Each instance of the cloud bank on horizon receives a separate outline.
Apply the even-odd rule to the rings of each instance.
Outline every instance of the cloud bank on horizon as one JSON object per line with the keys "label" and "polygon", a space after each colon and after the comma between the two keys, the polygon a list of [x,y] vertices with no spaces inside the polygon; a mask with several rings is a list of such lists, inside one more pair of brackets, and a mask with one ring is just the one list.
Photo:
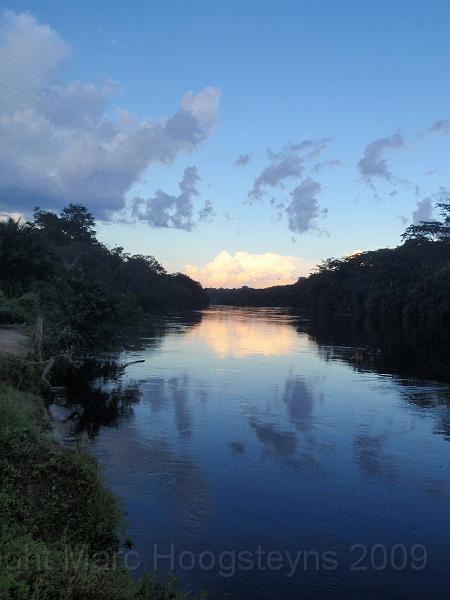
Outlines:
{"label": "cloud bank on horizon", "polygon": [[237,252],[233,255],[223,249],[212,261],[203,267],[197,267],[188,263],[185,267],[186,273],[194,279],[201,282],[204,287],[215,287],[238,288],[244,285],[256,288],[262,288],[275,285],[282,285],[294,283],[301,276],[307,275],[315,268],[315,264],[293,256],[283,256],[275,253],[253,254],[243,251]]}

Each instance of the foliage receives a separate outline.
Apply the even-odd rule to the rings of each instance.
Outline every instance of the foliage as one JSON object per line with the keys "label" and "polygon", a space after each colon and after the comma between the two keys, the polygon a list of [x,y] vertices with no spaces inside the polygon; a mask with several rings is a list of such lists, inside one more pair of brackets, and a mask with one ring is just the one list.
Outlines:
{"label": "foliage", "polygon": [[110,249],[96,239],[94,217],[81,205],[71,204],[58,214],[36,208],[32,222],[21,223],[10,220],[0,224],[0,323],[32,322],[39,313],[44,317],[47,344],[52,350],[107,345],[128,325],[138,318],[142,311],[173,308],[200,308],[207,305],[208,297],[200,285],[183,274],[170,275],[152,255],[128,255],[120,246]]}
{"label": "foliage", "polygon": [[18,297],[8,298],[0,291],[0,325],[19,323],[31,324],[35,319],[37,315],[39,307],[39,296],[33,292],[28,292]]}
{"label": "foliage", "polygon": [[305,279],[300,279],[296,284],[258,290],[243,288],[239,290],[209,290],[211,300],[216,303],[264,306],[288,306],[350,314],[366,314],[401,323],[424,333],[430,337],[450,338],[450,203],[439,203],[443,221],[421,223],[408,227],[404,235],[404,243],[397,248],[363,252],[339,259],[330,258],[322,262],[317,271]]}
{"label": "foliage", "polygon": [[161,585],[150,574],[135,582],[123,567],[118,537],[121,513],[115,499],[102,482],[95,461],[83,450],[68,450],[55,443],[48,434],[49,423],[39,398],[12,389],[0,383],[0,511],[3,519],[0,537],[0,598],[9,599],[125,600],[129,599],[156,600],[182,600],[186,595],[178,592],[172,581]]}

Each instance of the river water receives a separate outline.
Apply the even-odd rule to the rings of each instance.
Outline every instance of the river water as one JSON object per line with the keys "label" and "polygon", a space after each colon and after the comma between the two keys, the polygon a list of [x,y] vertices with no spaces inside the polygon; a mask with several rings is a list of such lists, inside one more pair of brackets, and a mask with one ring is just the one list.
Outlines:
{"label": "river water", "polygon": [[118,358],[121,363],[145,360],[89,382],[89,394],[81,384],[71,393],[63,415],[71,436],[86,436],[111,488],[119,497],[126,512],[126,535],[134,542],[128,565],[139,572],[156,567],[161,575],[173,568],[183,587],[196,592],[205,588],[213,599],[394,598],[448,598],[450,582],[450,386],[436,380],[436,364],[427,365],[427,356],[387,350],[347,323],[334,330],[284,310],[215,307],[196,313],[151,317],[140,335],[132,337]]}

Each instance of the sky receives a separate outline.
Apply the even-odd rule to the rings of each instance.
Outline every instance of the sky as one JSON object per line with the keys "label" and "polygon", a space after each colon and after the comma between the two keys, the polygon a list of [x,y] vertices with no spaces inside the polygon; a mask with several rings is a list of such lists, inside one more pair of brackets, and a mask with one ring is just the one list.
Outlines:
{"label": "sky", "polygon": [[410,223],[436,218],[435,203],[450,197],[450,1],[272,0],[215,2],[199,0],[135,0],[131,2],[96,0],[11,0],[0,4],[0,213],[30,216],[35,206],[57,211],[70,202],[82,203],[96,216],[98,237],[109,246],[122,246],[127,252],[153,255],[171,272],[184,271],[205,285],[233,287],[290,283],[309,272],[325,258],[400,244],[400,235]]}

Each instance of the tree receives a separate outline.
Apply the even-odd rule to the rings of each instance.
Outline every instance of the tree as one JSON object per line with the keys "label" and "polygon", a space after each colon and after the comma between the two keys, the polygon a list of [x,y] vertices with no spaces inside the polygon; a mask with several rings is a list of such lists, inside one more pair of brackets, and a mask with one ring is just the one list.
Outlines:
{"label": "tree", "polygon": [[56,258],[52,253],[45,240],[25,224],[10,219],[0,223],[0,285],[7,294],[21,294],[28,290],[33,280],[38,279],[46,279],[52,275],[56,262]]}
{"label": "tree", "polygon": [[95,226],[95,220],[93,215],[82,205],[71,203],[60,212],[60,219],[64,233],[71,241],[90,242],[94,241],[96,232],[94,228]]}
{"label": "tree", "polygon": [[143,269],[159,275],[167,273],[166,269],[159,263],[155,257],[151,255],[147,255],[135,254],[128,258],[128,262],[138,265]]}
{"label": "tree", "polygon": [[440,208],[440,213],[442,217],[442,221],[422,221],[418,224],[413,224],[409,226],[401,236],[403,241],[408,241],[412,240],[420,242],[429,241],[429,242],[440,241],[446,241],[450,240],[450,202],[441,202],[436,204],[436,208]]}
{"label": "tree", "polygon": [[437,203],[436,207],[441,209],[440,213],[443,219],[443,224],[448,227],[450,227],[450,202],[439,202],[441,203]]}
{"label": "tree", "polygon": [[92,214],[83,206],[75,204],[70,204],[62,210],[59,215],[51,211],[43,210],[38,207],[34,210],[33,222],[28,224],[32,227],[44,232],[47,239],[59,245],[63,245],[72,242],[84,242],[90,243],[95,242],[95,220]]}
{"label": "tree", "polygon": [[412,240],[423,241],[437,241],[443,238],[446,227],[441,223],[437,221],[420,221],[419,225],[410,225],[401,236],[404,241]]}

